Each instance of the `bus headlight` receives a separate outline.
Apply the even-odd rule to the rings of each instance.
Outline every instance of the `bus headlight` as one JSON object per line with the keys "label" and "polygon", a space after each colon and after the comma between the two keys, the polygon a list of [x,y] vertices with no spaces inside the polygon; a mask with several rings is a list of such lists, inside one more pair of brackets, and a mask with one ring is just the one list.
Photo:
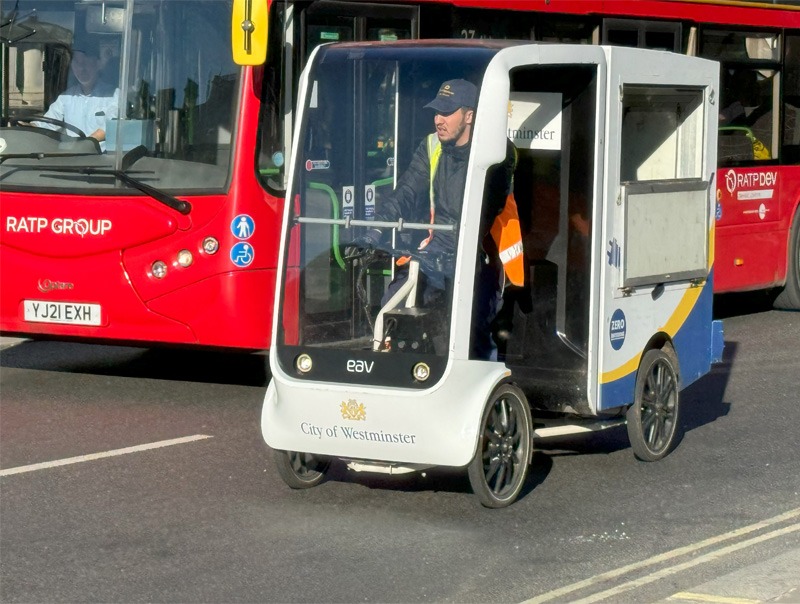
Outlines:
{"label": "bus headlight", "polygon": [[178,264],[182,267],[186,268],[190,266],[193,262],[193,256],[190,250],[184,249],[179,252],[177,258]]}
{"label": "bus headlight", "polygon": [[202,248],[204,252],[210,255],[214,254],[218,251],[219,247],[219,243],[217,239],[213,237],[209,236],[204,239],[202,244]]}
{"label": "bus headlight", "polygon": [[157,279],[162,279],[166,276],[167,272],[167,266],[165,262],[159,260],[153,263],[151,267],[151,272],[153,276]]}

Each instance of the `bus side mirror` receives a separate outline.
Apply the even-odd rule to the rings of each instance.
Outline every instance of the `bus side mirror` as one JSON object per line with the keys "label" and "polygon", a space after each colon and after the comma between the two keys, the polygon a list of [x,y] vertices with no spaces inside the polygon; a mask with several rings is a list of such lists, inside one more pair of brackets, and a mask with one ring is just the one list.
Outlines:
{"label": "bus side mirror", "polygon": [[262,65],[266,60],[268,25],[268,14],[267,3],[259,0],[234,0],[232,10],[231,32],[232,54],[234,62],[239,65]]}

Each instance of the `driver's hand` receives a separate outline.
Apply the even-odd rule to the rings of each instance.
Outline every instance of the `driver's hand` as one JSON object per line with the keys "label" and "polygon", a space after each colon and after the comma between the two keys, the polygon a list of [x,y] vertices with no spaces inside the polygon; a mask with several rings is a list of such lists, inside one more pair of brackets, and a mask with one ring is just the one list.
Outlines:
{"label": "driver's hand", "polygon": [[377,229],[370,229],[363,234],[358,236],[349,244],[345,248],[345,258],[349,259],[353,259],[361,257],[373,252],[378,246],[380,242],[382,233]]}
{"label": "driver's hand", "polygon": [[88,135],[87,138],[93,138],[99,142],[105,141],[105,133],[104,129],[100,128],[99,127],[96,131]]}

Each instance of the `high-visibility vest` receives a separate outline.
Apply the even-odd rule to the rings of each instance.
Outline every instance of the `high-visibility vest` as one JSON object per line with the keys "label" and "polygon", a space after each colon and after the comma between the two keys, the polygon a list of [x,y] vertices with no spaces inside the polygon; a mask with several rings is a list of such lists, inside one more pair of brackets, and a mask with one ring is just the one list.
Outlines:
{"label": "high-visibility vest", "polygon": [[752,139],[753,155],[755,160],[767,160],[771,159],[771,155],[769,149],[767,149],[763,142],[753,136]]}
{"label": "high-visibility vest", "polygon": [[[491,228],[490,233],[496,245],[506,276],[512,284],[520,287],[524,285],[524,276],[525,272],[521,229],[517,206],[512,190],[508,195],[502,210],[495,219]],[[434,223],[435,214],[434,179],[442,151],[442,146],[436,133],[430,133],[427,138],[427,146],[430,165],[430,223]],[[419,246],[421,250],[428,244],[433,237],[433,230],[429,230],[429,236]]]}

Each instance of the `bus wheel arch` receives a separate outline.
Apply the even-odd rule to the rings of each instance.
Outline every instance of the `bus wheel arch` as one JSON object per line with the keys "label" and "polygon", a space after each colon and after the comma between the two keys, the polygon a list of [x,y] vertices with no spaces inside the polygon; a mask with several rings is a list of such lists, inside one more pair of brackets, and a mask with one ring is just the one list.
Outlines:
{"label": "bus wheel arch", "polygon": [[784,286],[773,303],[775,308],[790,310],[800,310],[800,205],[795,210],[787,244],[787,264],[786,281]]}
{"label": "bus wheel arch", "polygon": [[637,372],[634,393],[634,402],[626,411],[627,431],[633,452],[637,459],[650,462],[662,459],[672,451],[680,440],[680,376],[678,360],[674,348],[668,338],[663,334],[654,338],[643,354]]}

